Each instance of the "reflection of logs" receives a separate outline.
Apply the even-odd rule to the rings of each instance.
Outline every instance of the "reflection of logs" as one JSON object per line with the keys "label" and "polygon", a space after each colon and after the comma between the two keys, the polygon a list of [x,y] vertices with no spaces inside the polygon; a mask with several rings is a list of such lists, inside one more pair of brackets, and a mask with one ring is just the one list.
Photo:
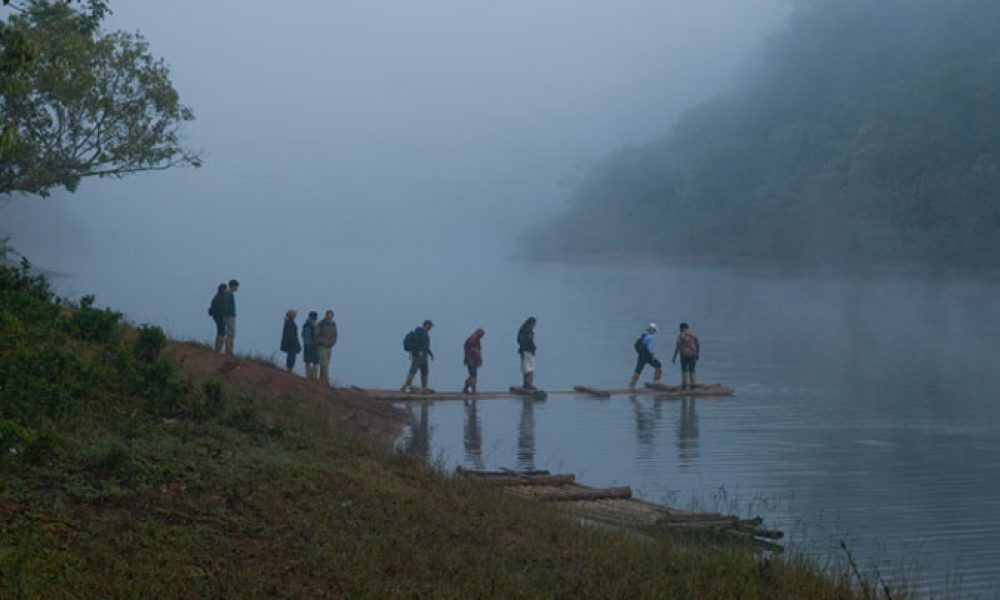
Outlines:
{"label": "reflection of logs", "polygon": [[652,390],[663,392],[667,394],[679,396],[729,396],[733,395],[733,389],[727,386],[719,384],[698,385],[693,388],[683,389],[678,386],[673,386],[657,382],[646,382],[645,387]]}
{"label": "reflection of logs", "polygon": [[578,386],[574,386],[574,391],[593,396],[598,397],[609,398],[612,394],[608,391],[581,385],[576,385]]}

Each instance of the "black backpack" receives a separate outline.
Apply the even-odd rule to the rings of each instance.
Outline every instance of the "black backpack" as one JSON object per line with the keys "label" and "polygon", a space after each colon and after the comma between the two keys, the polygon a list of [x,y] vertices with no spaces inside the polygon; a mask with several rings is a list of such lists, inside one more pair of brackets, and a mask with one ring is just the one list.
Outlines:
{"label": "black backpack", "polygon": [[643,343],[643,341],[645,334],[641,334],[636,340],[634,344],[634,348],[637,353],[644,354],[648,351]]}
{"label": "black backpack", "polygon": [[407,333],[403,341],[403,347],[404,351],[409,352],[415,351],[416,347],[416,330]]}

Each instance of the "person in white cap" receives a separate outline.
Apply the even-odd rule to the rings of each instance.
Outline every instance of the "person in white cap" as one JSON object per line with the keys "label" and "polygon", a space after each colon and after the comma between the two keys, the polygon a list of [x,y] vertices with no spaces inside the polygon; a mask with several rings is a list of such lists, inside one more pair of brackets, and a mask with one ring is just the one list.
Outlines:
{"label": "person in white cap", "polygon": [[662,364],[655,356],[653,344],[653,336],[657,331],[657,327],[655,323],[649,323],[645,330],[636,340],[634,344],[634,348],[638,355],[635,369],[629,381],[628,389],[634,389],[642,371],[647,364],[651,365],[654,369],[654,382],[659,382],[662,377]]}

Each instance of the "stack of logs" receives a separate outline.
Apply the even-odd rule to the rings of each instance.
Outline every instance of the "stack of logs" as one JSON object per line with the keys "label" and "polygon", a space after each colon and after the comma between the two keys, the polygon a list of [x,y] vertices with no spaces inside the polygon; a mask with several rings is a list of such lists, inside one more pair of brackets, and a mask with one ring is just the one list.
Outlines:
{"label": "stack of logs", "polygon": [[685,511],[634,499],[630,487],[594,488],[578,484],[573,474],[551,474],[547,471],[529,471],[523,472],[505,471],[493,472],[468,470],[458,466],[457,472],[460,476],[479,479],[502,487],[509,492],[522,497],[558,503],[559,507],[585,520],[633,528],[649,533],[661,533],[680,530],[693,530],[718,532],[741,539],[766,549],[779,551],[783,548],[769,540],[781,539],[783,532],[761,528],[762,518],[742,519],[717,513],[700,513]]}

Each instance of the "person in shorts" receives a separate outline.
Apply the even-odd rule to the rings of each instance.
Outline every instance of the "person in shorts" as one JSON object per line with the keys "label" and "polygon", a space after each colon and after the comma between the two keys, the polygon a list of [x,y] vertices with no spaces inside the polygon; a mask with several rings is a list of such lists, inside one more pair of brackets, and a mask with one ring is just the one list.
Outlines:
{"label": "person in shorts", "polygon": [[680,324],[679,331],[672,360],[674,364],[679,354],[681,359],[682,381],[682,389],[694,389],[696,385],[695,370],[697,361],[700,356],[700,342],[696,334],[691,330],[687,322]]}

